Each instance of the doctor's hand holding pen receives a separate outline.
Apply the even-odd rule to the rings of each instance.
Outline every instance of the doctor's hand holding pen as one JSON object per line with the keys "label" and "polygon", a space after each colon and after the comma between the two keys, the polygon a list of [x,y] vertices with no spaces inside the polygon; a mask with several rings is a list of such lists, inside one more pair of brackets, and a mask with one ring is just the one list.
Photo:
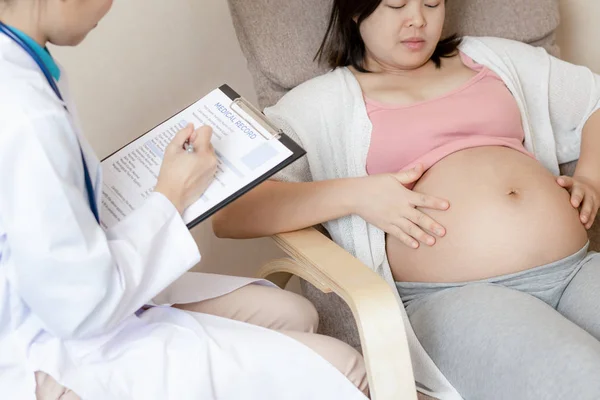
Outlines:
{"label": "doctor's hand holding pen", "polygon": [[194,131],[194,125],[190,124],[177,133],[167,147],[164,156],[155,190],[168,198],[182,215],[185,209],[199,198],[213,181],[217,167],[217,159],[211,142],[212,128],[208,126],[203,126]]}

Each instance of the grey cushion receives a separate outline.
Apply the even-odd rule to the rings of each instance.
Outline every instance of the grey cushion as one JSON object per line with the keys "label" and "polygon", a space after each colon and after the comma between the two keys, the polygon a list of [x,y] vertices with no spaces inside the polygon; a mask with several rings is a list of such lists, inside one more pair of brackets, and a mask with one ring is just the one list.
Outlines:
{"label": "grey cushion", "polygon": [[[228,0],[237,34],[243,51],[248,60],[249,68],[254,78],[260,106],[265,107],[273,104],[290,89],[307,80],[325,71],[326,67],[317,65],[313,60],[325,31],[331,2],[327,0],[306,0],[300,1],[278,0]],[[447,0],[447,23],[445,29],[446,34],[455,32],[462,35],[495,36],[508,38],[543,46],[553,54],[558,55],[558,48],[555,43],[554,33],[559,23],[558,0]]]}

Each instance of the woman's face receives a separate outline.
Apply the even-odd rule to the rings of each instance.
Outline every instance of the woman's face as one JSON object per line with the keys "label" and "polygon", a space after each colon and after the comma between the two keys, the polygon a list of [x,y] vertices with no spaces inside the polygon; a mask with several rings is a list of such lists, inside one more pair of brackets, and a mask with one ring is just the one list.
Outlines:
{"label": "woman's face", "polygon": [[100,21],[105,16],[112,6],[113,0],[45,0],[42,6],[43,20],[46,26],[46,31],[50,42],[57,45],[78,45],[87,35]]}
{"label": "woman's face", "polygon": [[366,68],[373,71],[390,70],[411,70],[422,66],[429,61],[441,37],[445,16],[445,0],[383,0],[378,7],[360,26],[360,32],[366,48]]}

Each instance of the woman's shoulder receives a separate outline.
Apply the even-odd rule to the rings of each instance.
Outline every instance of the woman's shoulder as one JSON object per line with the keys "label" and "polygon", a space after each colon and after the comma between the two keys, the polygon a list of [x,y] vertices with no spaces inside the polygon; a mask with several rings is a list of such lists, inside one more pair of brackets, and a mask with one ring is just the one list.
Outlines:
{"label": "woman's shoulder", "polygon": [[341,67],[312,78],[304,82],[292,89],[281,98],[271,109],[282,109],[292,108],[301,111],[306,108],[313,109],[320,109],[325,106],[329,109],[333,107],[343,99],[354,96],[355,94],[353,89],[352,74],[347,68]]}
{"label": "woman's shoulder", "polygon": [[327,142],[344,130],[339,127],[352,123],[363,115],[356,107],[362,100],[362,93],[358,84],[350,71],[346,68],[338,68],[311,79],[299,85],[287,93],[273,106],[265,109],[265,114],[291,137],[305,144],[309,142],[318,143]]}
{"label": "woman's shoulder", "polygon": [[528,53],[546,53],[546,50],[542,47],[534,46],[524,42],[512,39],[490,36],[464,36],[461,41],[459,48],[462,51],[482,51],[483,49],[490,50],[495,53],[515,53],[519,54]]}

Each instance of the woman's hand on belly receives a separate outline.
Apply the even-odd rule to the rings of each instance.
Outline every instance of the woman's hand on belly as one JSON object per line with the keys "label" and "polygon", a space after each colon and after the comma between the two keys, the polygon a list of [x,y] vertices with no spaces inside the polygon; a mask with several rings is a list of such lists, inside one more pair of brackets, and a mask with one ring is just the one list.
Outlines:
{"label": "woman's hand on belly", "polygon": [[432,246],[437,241],[433,235],[441,237],[445,235],[445,228],[429,216],[416,208],[445,211],[450,207],[448,201],[433,196],[415,192],[408,189],[404,186],[415,182],[423,175],[424,169],[421,164],[412,169],[393,174],[385,174],[370,176],[363,179],[363,184],[357,198],[357,208],[354,212],[368,222],[374,225],[400,240],[404,244],[412,248],[419,248],[419,242]]}
{"label": "woman's hand on belly", "polygon": [[389,235],[386,248],[389,262],[396,280],[419,282],[464,282],[512,273],[552,262],[572,254],[583,247],[587,240],[587,233],[580,219],[579,212],[572,206],[569,193],[557,183],[557,178],[533,158],[522,153],[505,147],[477,147],[456,152],[437,163],[419,180],[414,189],[424,193],[447,198],[453,206],[447,211],[426,210],[427,214],[444,225],[448,233],[432,247],[424,246],[417,250],[410,249]]}
{"label": "woman's hand on belly", "polygon": [[587,229],[591,228],[594,222],[599,206],[599,201],[600,197],[592,181],[584,177],[578,176],[571,177],[567,176],[561,176],[557,178],[557,183],[564,188],[570,193],[570,201],[572,206],[577,209],[580,209],[580,219]]}

